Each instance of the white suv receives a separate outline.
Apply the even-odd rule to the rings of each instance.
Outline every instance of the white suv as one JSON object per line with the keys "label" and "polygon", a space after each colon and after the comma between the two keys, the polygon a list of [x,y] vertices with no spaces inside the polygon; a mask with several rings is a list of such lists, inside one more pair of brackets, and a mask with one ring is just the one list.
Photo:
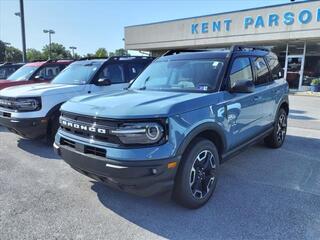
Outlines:
{"label": "white suv", "polygon": [[33,84],[24,86],[10,87],[0,91],[0,124],[23,137],[33,139],[44,138],[45,136],[49,143],[54,140],[54,136],[59,126],[60,106],[65,102],[71,98],[80,95],[97,93],[102,92],[111,92],[116,90],[120,90],[128,86],[128,83],[144,70],[152,61],[153,57],[112,57],[104,59],[85,59],[74,62],[65,69],[50,83]]}

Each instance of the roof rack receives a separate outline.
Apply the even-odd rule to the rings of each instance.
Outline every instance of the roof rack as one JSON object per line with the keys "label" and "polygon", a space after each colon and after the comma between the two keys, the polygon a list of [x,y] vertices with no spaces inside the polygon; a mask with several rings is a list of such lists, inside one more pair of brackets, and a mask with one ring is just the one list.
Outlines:
{"label": "roof rack", "polygon": [[200,52],[209,51],[209,49],[172,49],[174,50],[170,50],[163,54],[162,56],[167,56],[176,54],[185,53],[191,52],[189,53],[196,52]]}
{"label": "roof rack", "polygon": [[103,59],[108,60],[106,59],[115,60],[120,60],[124,58],[129,59],[153,59],[153,57],[147,56],[119,56],[103,57],[97,57],[91,56],[93,57],[86,57],[78,59],[77,61],[86,60]]}
{"label": "roof rack", "polygon": [[261,47],[255,46],[239,45],[233,45],[230,49],[231,52],[240,51],[254,51],[256,50],[269,52],[269,49]]}

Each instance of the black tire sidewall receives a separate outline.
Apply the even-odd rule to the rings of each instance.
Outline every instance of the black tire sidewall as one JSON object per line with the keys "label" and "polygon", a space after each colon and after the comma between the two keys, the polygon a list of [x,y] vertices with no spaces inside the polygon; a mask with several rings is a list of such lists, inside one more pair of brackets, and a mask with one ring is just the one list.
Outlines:
{"label": "black tire sidewall", "polygon": [[[216,146],[210,141],[206,139],[202,138],[198,138],[191,144],[191,148],[187,150],[182,159],[177,173],[174,190],[173,192],[175,200],[180,204],[186,207],[191,208],[198,208],[205,204],[209,200],[213,193],[215,189],[218,177],[219,155]],[[196,199],[193,195],[191,190],[189,180],[190,182],[190,173],[195,159],[199,153],[204,150],[210,150],[214,156],[215,160],[217,174],[214,182],[209,193],[202,199]]]}

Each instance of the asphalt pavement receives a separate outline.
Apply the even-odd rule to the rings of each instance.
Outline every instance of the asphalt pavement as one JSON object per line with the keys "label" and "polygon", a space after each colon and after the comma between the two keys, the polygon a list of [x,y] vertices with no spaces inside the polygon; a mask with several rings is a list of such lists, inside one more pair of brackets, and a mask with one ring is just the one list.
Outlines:
{"label": "asphalt pavement", "polygon": [[213,198],[203,208],[196,210],[187,210],[172,202],[168,194],[150,198],[142,198],[111,189],[72,170],[67,164],[54,154],[52,149],[39,142],[22,139],[0,127],[0,239],[154,239],[283,239],[320,239],[320,97],[290,96],[291,106],[288,133],[284,146],[280,149],[268,149],[262,143],[247,149],[221,166],[220,178]]}

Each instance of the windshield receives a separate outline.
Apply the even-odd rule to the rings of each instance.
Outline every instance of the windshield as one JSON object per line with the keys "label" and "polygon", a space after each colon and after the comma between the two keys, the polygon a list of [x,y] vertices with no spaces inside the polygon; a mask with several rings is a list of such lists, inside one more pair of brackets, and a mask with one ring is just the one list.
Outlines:
{"label": "windshield", "polygon": [[24,80],[28,80],[31,76],[37,69],[39,67],[35,66],[24,66],[20,68],[11,75],[8,78],[8,80],[20,81]]}
{"label": "windshield", "polygon": [[52,82],[52,83],[57,84],[62,84],[79,85],[86,84],[97,71],[99,68],[100,64],[94,64],[90,63],[85,65],[81,64],[72,64],[63,70],[60,74],[56,76]]}
{"label": "windshield", "polygon": [[219,73],[223,65],[223,60],[196,59],[198,60],[176,60],[158,61],[153,63],[134,81],[130,87],[132,89],[137,89],[142,90],[146,89],[159,90],[167,90],[190,91],[206,91],[215,89]]}

